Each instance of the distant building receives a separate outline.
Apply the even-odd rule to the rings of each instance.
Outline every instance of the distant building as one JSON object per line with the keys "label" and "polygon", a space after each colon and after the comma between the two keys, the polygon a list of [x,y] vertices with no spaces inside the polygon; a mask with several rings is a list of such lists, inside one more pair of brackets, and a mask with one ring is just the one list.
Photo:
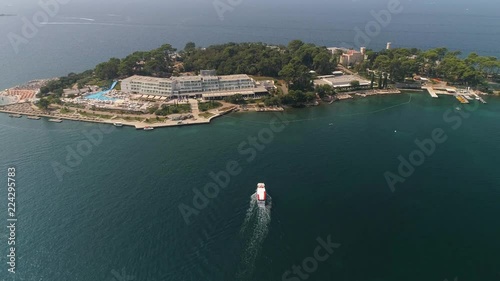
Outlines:
{"label": "distant building", "polygon": [[343,75],[341,76],[329,75],[327,76],[320,76],[319,79],[314,82],[317,85],[329,85],[333,87],[335,89],[348,89],[352,87],[350,82],[357,81],[358,81],[360,85],[360,88],[368,88],[371,86],[371,82],[362,78],[362,77],[355,75]]}
{"label": "distant building", "polygon": [[355,50],[348,50],[347,52],[343,54],[340,58],[340,64],[341,64],[345,66],[351,66],[364,61],[364,54]]}
{"label": "distant building", "polygon": [[388,42],[386,46],[386,49],[389,50],[392,48],[392,43],[390,42]]}
{"label": "distant building", "polygon": [[121,81],[121,91],[126,93],[135,94],[159,96],[163,96],[171,98],[180,97],[206,97],[213,98],[229,96],[240,93],[250,96],[255,93],[266,92],[265,88],[257,86],[255,81],[247,75],[238,75],[216,76],[214,70],[203,70],[199,76],[188,76],[165,78],[161,78],[141,76],[132,76]]}

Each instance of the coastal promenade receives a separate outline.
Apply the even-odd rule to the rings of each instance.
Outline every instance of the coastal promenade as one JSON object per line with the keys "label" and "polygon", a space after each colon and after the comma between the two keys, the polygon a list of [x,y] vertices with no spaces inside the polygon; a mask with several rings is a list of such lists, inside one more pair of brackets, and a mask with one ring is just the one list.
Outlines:
{"label": "coastal promenade", "polygon": [[[17,114],[25,116],[35,116],[55,119],[77,121],[95,123],[108,124],[112,125],[117,122],[121,123],[124,126],[129,126],[138,129],[143,129],[146,127],[158,128],[167,127],[183,126],[209,124],[213,120],[236,110],[237,106],[224,107],[220,110],[212,110],[211,112],[212,116],[206,118],[197,115],[197,118],[182,121],[166,120],[162,122],[131,121],[115,116],[110,119],[105,119],[85,116],[77,114],[71,114],[51,113],[43,112],[29,103],[20,103],[17,104],[0,107],[0,112],[10,114]],[[148,115],[149,116],[141,116],[141,118],[148,119],[147,117],[153,117]]]}
{"label": "coastal promenade", "polygon": [[401,93],[401,91],[397,89],[378,89],[374,90],[362,90],[347,92],[336,94],[335,96],[337,100],[341,100],[354,99],[353,95],[361,97],[365,97],[379,95],[402,94]]}

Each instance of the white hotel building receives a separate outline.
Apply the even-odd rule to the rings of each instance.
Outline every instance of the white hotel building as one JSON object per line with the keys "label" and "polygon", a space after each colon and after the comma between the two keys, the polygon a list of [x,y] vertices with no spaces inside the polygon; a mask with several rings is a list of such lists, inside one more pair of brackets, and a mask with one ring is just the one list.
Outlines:
{"label": "white hotel building", "polygon": [[264,87],[259,87],[255,81],[247,75],[239,75],[215,76],[215,71],[202,71],[202,75],[196,76],[188,76],[165,78],[161,78],[141,76],[132,76],[121,81],[121,91],[132,94],[159,96],[171,98],[184,97],[190,97],[210,99],[222,98],[236,94],[240,94],[246,97],[250,97],[254,96],[258,93],[267,92]]}

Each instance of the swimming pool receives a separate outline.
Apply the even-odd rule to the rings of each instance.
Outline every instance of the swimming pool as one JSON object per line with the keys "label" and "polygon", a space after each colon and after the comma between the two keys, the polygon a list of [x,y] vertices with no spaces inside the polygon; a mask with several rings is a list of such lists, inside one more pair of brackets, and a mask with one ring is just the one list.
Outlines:
{"label": "swimming pool", "polygon": [[85,97],[85,99],[91,99],[103,101],[113,101],[117,99],[106,97],[105,94],[106,94],[111,90],[105,90],[107,91],[102,91]]}
{"label": "swimming pool", "polygon": [[86,96],[85,99],[91,99],[103,101],[113,101],[117,99],[113,98],[110,98],[105,96],[105,94],[109,93],[116,85],[119,82],[115,81],[114,81],[110,88],[110,89],[92,94],[93,95]]}

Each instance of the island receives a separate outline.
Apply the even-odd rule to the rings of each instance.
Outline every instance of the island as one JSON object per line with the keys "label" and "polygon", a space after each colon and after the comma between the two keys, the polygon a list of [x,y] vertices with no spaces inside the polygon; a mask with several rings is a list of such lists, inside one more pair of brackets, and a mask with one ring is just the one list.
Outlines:
{"label": "island", "polygon": [[427,50],[394,48],[390,42],[385,49],[377,51],[362,47],[358,50],[335,47],[319,46],[294,39],[287,45],[271,45],[263,43],[228,43],[201,48],[190,42],[180,51],[167,44],[150,51],[135,52],[122,59],[114,58],[99,64],[93,69],[52,79],[38,80],[0,92],[0,111],[16,116],[25,115],[36,121],[40,115],[58,121],[65,119],[112,124],[150,130],[156,127],[180,126],[210,123],[213,119],[234,111],[247,111],[266,112],[326,104],[331,104],[336,101],[378,95],[399,94],[403,91],[423,91],[435,98],[442,94],[453,95],[463,104],[475,99],[485,103],[481,95],[498,94],[500,62],[496,57],[484,57],[474,53],[464,56],[459,52],[441,48]]}

